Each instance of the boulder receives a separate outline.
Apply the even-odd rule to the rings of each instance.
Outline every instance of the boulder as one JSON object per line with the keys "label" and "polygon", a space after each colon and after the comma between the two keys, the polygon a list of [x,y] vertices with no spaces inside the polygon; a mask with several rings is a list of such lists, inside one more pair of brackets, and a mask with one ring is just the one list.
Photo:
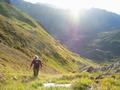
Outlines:
{"label": "boulder", "polygon": [[95,71],[95,70],[91,65],[87,70],[87,72],[91,72],[90,73]]}

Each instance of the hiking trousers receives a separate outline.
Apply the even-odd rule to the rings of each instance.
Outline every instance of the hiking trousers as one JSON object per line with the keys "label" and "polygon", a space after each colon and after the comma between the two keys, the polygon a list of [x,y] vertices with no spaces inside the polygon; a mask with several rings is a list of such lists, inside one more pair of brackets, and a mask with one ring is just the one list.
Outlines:
{"label": "hiking trousers", "polygon": [[35,68],[33,69],[34,75],[34,77],[38,77],[39,72],[39,68]]}

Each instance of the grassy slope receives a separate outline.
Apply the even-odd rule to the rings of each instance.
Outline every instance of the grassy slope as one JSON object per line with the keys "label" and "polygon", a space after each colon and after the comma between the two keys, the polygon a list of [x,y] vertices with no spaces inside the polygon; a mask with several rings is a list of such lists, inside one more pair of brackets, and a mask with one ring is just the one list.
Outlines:
{"label": "grassy slope", "polygon": [[[5,71],[10,72],[16,70],[17,70],[21,71],[22,69],[27,70],[29,66],[31,58],[34,54],[37,54],[43,58],[43,62],[44,66],[43,70],[46,74],[46,72],[51,73],[56,73],[73,72],[77,71],[81,66],[86,64],[90,65],[94,65],[89,61],[86,61],[86,60],[71,52],[66,49],[57,41],[44,31],[44,29],[40,26],[30,17],[13,6],[6,3],[0,3],[0,43],[0,67],[3,67],[0,69],[1,70],[3,70],[2,68],[7,68]],[[79,62],[79,64],[76,64],[76,61]],[[17,66],[16,67],[16,68],[13,67]]]}

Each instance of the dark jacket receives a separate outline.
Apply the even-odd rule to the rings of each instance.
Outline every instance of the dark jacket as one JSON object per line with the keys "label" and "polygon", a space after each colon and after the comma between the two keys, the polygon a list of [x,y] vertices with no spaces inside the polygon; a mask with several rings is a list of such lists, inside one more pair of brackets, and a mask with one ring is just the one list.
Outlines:
{"label": "dark jacket", "polygon": [[34,66],[32,67],[35,69],[40,69],[38,68],[42,67],[42,63],[41,60],[37,60],[33,59],[33,60],[30,67]]}

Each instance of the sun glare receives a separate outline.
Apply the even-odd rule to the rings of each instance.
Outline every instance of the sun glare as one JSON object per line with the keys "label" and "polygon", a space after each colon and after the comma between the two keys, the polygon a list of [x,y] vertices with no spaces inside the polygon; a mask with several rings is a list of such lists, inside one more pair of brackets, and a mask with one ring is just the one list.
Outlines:
{"label": "sun glare", "polygon": [[78,19],[79,18],[81,13],[86,9],[89,8],[90,4],[89,6],[88,3],[82,0],[68,0],[70,1],[66,0],[61,0],[61,3],[59,3],[56,1],[54,1],[54,5],[59,8],[67,10],[70,12],[70,16],[74,19]]}
{"label": "sun glare", "polygon": [[69,10],[71,12],[71,16],[72,15],[75,17],[79,16],[77,15],[81,12],[81,8],[82,9],[90,8],[92,4],[89,0],[25,0],[28,1],[37,2],[46,3],[50,4],[58,8],[65,9]]}
{"label": "sun glare", "polygon": [[71,18],[75,20],[79,19],[81,11],[76,9],[69,9],[70,15]]}
{"label": "sun glare", "polygon": [[79,19],[80,20],[82,15],[84,14],[84,10],[80,9],[82,10],[76,9],[70,9],[69,12],[70,13],[69,16],[71,19],[73,23],[79,23]]}
{"label": "sun glare", "polygon": [[71,14],[76,17],[78,17],[80,11],[78,10],[70,10]]}
{"label": "sun glare", "polygon": [[64,6],[65,9],[65,7],[70,11],[70,15],[74,20],[78,20],[80,18],[81,14],[83,14],[84,11],[86,11],[84,10],[88,8],[85,3],[86,2],[81,2],[78,0],[76,1],[78,2],[71,2],[66,6]]}
{"label": "sun glare", "polygon": [[[114,12],[120,14],[120,9],[119,11],[120,5],[120,0],[115,0],[117,1],[113,0],[24,0],[26,1],[34,3],[45,3],[50,4],[59,8],[64,9],[69,9],[73,12],[71,13],[76,16],[78,13],[79,9],[81,9],[86,8],[84,9],[88,8],[87,9],[92,7],[97,8],[103,9]],[[76,9],[77,6],[77,11]]]}

